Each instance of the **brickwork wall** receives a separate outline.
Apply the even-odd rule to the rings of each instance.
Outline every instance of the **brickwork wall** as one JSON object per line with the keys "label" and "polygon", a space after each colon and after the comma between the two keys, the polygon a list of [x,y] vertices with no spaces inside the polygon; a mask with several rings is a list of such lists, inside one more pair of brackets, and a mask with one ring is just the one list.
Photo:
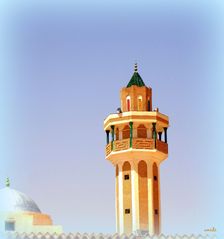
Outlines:
{"label": "brickwork wall", "polygon": [[142,110],[140,111],[148,111],[148,99],[150,102],[150,107],[152,110],[152,89],[144,86],[143,87],[139,87],[134,85],[128,88],[122,88],[121,91],[120,96],[122,113],[128,111],[127,107],[127,103],[126,100],[127,96],[130,96],[131,102],[131,106],[130,110],[133,111],[138,111],[138,97],[141,96],[142,98]]}

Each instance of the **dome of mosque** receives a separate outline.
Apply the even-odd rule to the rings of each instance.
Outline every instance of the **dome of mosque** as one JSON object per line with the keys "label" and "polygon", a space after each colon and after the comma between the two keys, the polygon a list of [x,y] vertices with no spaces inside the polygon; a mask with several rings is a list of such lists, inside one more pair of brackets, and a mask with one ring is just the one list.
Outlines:
{"label": "dome of mosque", "polygon": [[6,188],[0,189],[0,212],[30,212],[41,213],[41,212],[36,203],[30,198],[26,195],[13,189],[8,186],[4,187]]}

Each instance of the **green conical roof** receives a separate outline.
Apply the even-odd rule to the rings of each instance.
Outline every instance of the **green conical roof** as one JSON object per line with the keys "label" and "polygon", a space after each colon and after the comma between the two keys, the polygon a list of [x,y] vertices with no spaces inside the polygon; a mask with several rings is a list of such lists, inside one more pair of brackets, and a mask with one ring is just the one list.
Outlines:
{"label": "green conical roof", "polygon": [[138,72],[137,65],[136,63],[135,65],[135,69],[133,74],[127,86],[127,88],[132,86],[133,85],[140,86],[138,87],[145,86],[144,82]]}

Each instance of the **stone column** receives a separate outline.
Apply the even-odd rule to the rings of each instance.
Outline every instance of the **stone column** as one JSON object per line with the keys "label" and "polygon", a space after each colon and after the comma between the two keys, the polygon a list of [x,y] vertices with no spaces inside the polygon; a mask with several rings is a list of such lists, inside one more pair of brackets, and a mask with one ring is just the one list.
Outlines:
{"label": "stone column", "polygon": [[167,142],[167,127],[164,127],[164,140],[166,144]]}
{"label": "stone column", "polygon": [[158,132],[159,136],[159,139],[161,142],[162,138],[162,132]]}
{"label": "stone column", "polygon": [[108,130],[106,130],[106,143],[109,144],[109,135],[110,131]]}

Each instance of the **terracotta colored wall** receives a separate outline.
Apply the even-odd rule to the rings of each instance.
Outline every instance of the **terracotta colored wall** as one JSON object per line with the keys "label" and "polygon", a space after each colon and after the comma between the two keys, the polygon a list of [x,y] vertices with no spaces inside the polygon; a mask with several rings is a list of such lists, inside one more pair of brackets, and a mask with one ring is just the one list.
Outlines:
{"label": "terracotta colored wall", "polygon": [[146,162],[142,161],[140,161],[138,165],[138,172],[139,178],[138,176],[139,194],[139,213],[140,229],[144,230],[148,230],[148,187],[147,170],[147,166]]}
{"label": "terracotta colored wall", "polygon": [[[131,166],[129,162],[125,162],[123,165],[122,169],[123,173],[123,199],[124,217],[124,232],[128,234],[132,232],[132,202],[131,185]],[[130,213],[128,214],[125,213],[125,209],[130,209]],[[124,179],[125,175],[129,175],[129,179],[127,180]]]}
{"label": "terracotta colored wall", "polygon": [[122,88],[121,91],[120,95],[121,105],[121,110],[124,112],[128,111],[127,108],[126,96],[130,96],[131,100],[131,106],[130,110],[133,111],[138,111],[138,97],[141,96],[142,96],[142,110],[140,111],[148,111],[148,98],[150,101],[150,107],[152,111],[152,89],[144,86],[143,87],[139,87],[134,85],[133,86],[126,88]]}

